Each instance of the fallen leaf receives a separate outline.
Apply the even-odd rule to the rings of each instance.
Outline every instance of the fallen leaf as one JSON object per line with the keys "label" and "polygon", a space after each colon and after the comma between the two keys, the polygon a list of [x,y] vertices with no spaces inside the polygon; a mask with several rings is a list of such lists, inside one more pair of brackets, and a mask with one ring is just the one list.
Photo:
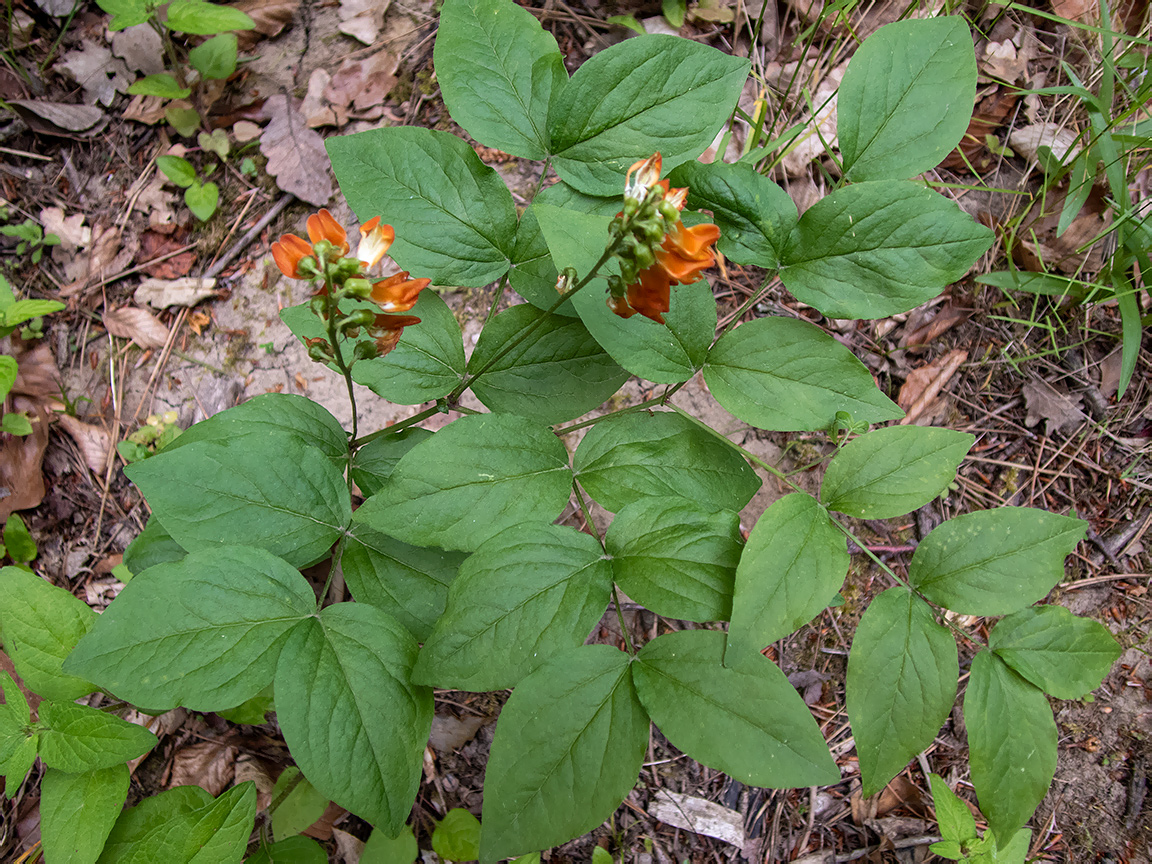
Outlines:
{"label": "fallen leaf", "polygon": [[8,103],[36,132],[65,137],[74,137],[68,133],[84,133],[84,138],[100,131],[108,122],[103,110],[96,106],[33,100],[9,100]]}
{"label": "fallen leaf", "polygon": [[0,342],[0,352],[16,358],[18,365],[17,376],[5,401],[3,410],[26,413],[34,431],[27,436],[0,435],[0,521],[4,521],[12,512],[38,506],[45,493],[42,463],[49,436],[48,426],[54,416],[49,407],[60,394],[59,374],[51,350],[45,339],[30,344],[13,334]]}
{"label": "fallen leaf", "polygon": [[329,802],[320,818],[310,826],[300,833],[304,835],[323,841],[330,839],[333,835],[333,824],[348,812],[335,802]]}
{"label": "fallen leaf", "polygon": [[239,143],[244,143],[254,140],[259,137],[262,131],[261,127],[257,124],[251,121],[245,120],[240,120],[235,123],[232,128],[233,135]]}
{"label": "fallen leaf", "polygon": [[85,217],[84,213],[75,213],[71,216],[65,217],[63,209],[59,207],[46,207],[41,210],[40,218],[45,234],[54,234],[61,240],[59,248],[63,251],[72,251],[79,247],[87,247],[91,241],[92,232],[90,228],[84,225]]}
{"label": "fallen leaf", "polygon": [[157,31],[147,24],[139,24],[111,34],[112,53],[124,60],[128,68],[146,75],[163,73],[165,69],[162,40]]}
{"label": "fallen leaf", "polygon": [[258,36],[273,37],[279,34],[292,20],[299,5],[299,0],[239,0],[231,6],[249,15],[256,26],[251,30],[238,32],[239,49],[243,51],[248,50],[259,41]]}
{"label": "fallen leaf", "polygon": [[1045,272],[1054,268],[1070,276],[1099,271],[1104,265],[1105,236],[1113,216],[1103,189],[1097,186],[1093,187],[1084,203],[1064,232],[1058,235],[1059,221],[1067,193],[1067,186],[1063,185],[1044,196],[1038,197],[1024,217],[1011,252],[1019,267],[1034,272]]}
{"label": "fallen leaf", "polygon": [[879,794],[877,802],[877,816],[883,816],[899,807],[907,807],[912,812],[922,812],[923,802],[921,791],[903,775],[898,775],[889,782]]}
{"label": "fallen leaf", "polygon": [[172,765],[168,788],[185,785],[197,785],[216,797],[231,785],[235,777],[236,748],[225,741],[200,741],[178,749],[172,756]]}
{"label": "fallen leaf", "polygon": [[75,9],[75,3],[71,0],[35,0],[36,5],[44,12],[55,17],[63,17],[68,15]]}
{"label": "fallen leaf", "polygon": [[954,326],[967,320],[971,316],[971,311],[957,308],[948,303],[927,321],[922,321],[914,326],[911,318],[906,326],[899,343],[899,347],[907,347],[911,352],[916,353],[924,350],[936,339]]}
{"label": "fallen leaf", "polygon": [[338,29],[345,34],[357,39],[367,45],[374,43],[383,25],[384,15],[391,4],[391,0],[340,0],[340,14],[341,22]]}
{"label": "fallen leaf", "polygon": [[162,97],[138,94],[133,96],[122,115],[124,119],[142,123],[146,125],[154,125],[164,119],[170,101]]}
{"label": "fallen leaf", "polygon": [[1067,427],[1080,424],[1087,418],[1080,408],[1082,398],[1081,394],[1071,395],[1040,379],[1035,379],[1024,384],[1022,389],[1027,409],[1025,425],[1030,428],[1036,426],[1042,418],[1046,421],[1046,434],[1050,435]]}
{"label": "fallen leaf", "polygon": [[1064,163],[1075,157],[1081,150],[1080,142],[1081,138],[1075,130],[1058,124],[1045,122],[1017,128],[1009,134],[1008,143],[1017,153],[1030,160],[1036,159],[1040,147],[1048,147],[1056,159]]}
{"label": "fallen leaf", "polygon": [[469,742],[483,725],[489,722],[488,718],[471,715],[459,719],[451,715],[436,714],[433,719],[430,733],[429,744],[437,753],[444,754],[457,750]]}
{"label": "fallen leaf", "polygon": [[55,68],[62,70],[83,88],[86,102],[90,104],[98,102],[108,107],[118,92],[124,92],[133,80],[125,63],[114,56],[108,47],[85,40],[81,48],[69,52],[56,61]]}
{"label": "fallen leaf", "polygon": [[311,73],[306,94],[301,103],[300,110],[310,128],[317,128],[330,125],[340,126],[347,122],[347,105],[333,107],[326,96],[326,92],[332,79],[330,74],[325,68],[317,68]]}
{"label": "fallen leaf", "polygon": [[[175,196],[164,189],[165,177],[161,174],[157,174],[135,199],[134,208],[148,214],[150,230],[141,239],[141,249],[144,249],[148,233],[156,237],[169,235],[176,229],[174,205]],[[189,252],[192,257],[188,263],[189,269],[196,258]],[[144,260],[148,260],[155,255],[144,254]],[[162,275],[150,269],[147,272],[157,276]]]}
{"label": "fallen leaf", "polygon": [[[128,709],[122,716],[126,721],[143,727],[149,730],[161,740],[177,731],[187,720],[189,715],[186,709],[179,707],[162,714],[153,716],[141,712],[134,709]],[[151,754],[149,752],[129,761],[128,765],[130,772],[134,772],[137,766]],[[100,604],[100,609],[107,604],[105,602]],[[93,605],[90,599],[89,604]]]}
{"label": "fallen leaf", "polygon": [[103,322],[109,333],[117,337],[130,339],[143,349],[163,347],[167,342],[170,332],[165,325],[147,311],[136,307],[122,307],[104,313]]}
{"label": "fallen leaf", "polygon": [[899,423],[905,425],[916,423],[920,425],[930,425],[932,420],[946,408],[942,400],[938,399],[940,392],[967,358],[969,353],[960,349],[955,349],[931,363],[913,370],[908,376],[897,397],[897,403],[907,414]]}
{"label": "fallen leaf", "polygon": [[988,147],[987,138],[1007,122],[1016,107],[1017,95],[1006,88],[996,88],[995,92],[986,96],[977,103],[967,129],[958,146],[941,163],[942,167],[967,173],[972,169],[983,173],[1002,157],[997,153],[993,153]]}
{"label": "fallen leaf", "polygon": [[234,781],[238,785],[249,780],[253,781],[257,791],[257,808],[258,812],[266,811],[271,802],[271,794],[274,787],[274,782],[267,766],[257,757],[247,753],[241,753],[236,760],[234,771]]}
{"label": "fallen leaf", "polygon": [[1099,388],[1104,398],[1112,398],[1117,394],[1122,370],[1122,349],[1117,348],[1100,362],[1100,381]]}
{"label": "fallen leaf", "polygon": [[268,158],[266,169],[275,179],[280,188],[315,206],[325,206],[334,192],[330,174],[330,163],[320,135],[308,127],[305,118],[291,105],[286,95],[274,95],[267,100],[266,106],[271,118],[260,139],[261,152]]}
{"label": "fallen leaf", "polygon": [[382,50],[368,58],[344,61],[332,77],[323,94],[333,105],[347,108],[351,105],[358,113],[381,107],[396,82],[396,73],[399,61],[395,55],[386,50]]}
{"label": "fallen leaf", "polygon": [[215,294],[216,278],[184,277],[170,280],[153,278],[147,278],[141,281],[133,296],[138,305],[149,305],[160,310],[176,305],[190,307]]}
{"label": "fallen leaf", "polygon": [[1053,11],[1058,15],[1064,18],[1088,24],[1096,24],[1099,19],[1099,8],[1096,0],[1052,0]]}
{"label": "fallen leaf", "polygon": [[[148,230],[140,237],[140,247],[137,257],[137,262],[149,261],[187,245],[184,241],[186,235],[184,231],[177,230],[170,234],[165,234],[155,230]],[[173,279],[186,276],[195,263],[197,257],[194,250],[189,250],[149,265],[143,271],[153,277],[164,279]]]}
{"label": "fallen leaf", "polygon": [[57,421],[75,442],[86,464],[98,477],[103,478],[107,470],[109,461],[114,451],[111,436],[105,429],[84,422],[73,416],[66,414],[58,414]]}
{"label": "fallen leaf", "polygon": [[823,682],[830,679],[830,675],[813,670],[802,670],[788,675],[788,682],[801,693],[804,702],[809,705],[817,704],[822,696]]}
{"label": "fallen leaf", "polygon": [[336,846],[336,853],[339,860],[345,864],[356,864],[360,861],[366,844],[350,833],[341,829],[333,829],[332,836]]}
{"label": "fallen leaf", "polygon": [[739,813],[704,799],[661,789],[655,793],[649,812],[655,819],[670,825],[714,838],[738,847],[744,846],[743,816]]}

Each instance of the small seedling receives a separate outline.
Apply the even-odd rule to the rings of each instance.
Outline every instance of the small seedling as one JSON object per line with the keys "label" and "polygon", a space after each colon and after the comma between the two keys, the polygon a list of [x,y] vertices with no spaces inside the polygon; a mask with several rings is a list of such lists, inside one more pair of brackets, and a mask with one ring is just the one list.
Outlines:
{"label": "small seedling", "polygon": [[51,233],[45,234],[40,225],[28,217],[23,223],[0,227],[0,234],[7,236],[19,238],[19,242],[16,248],[17,255],[22,255],[27,251],[31,250],[32,264],[39,264],[45,248],[50,246],[59,245],[61,241],[57,235]]}
{"label": "small seedling", "polygon": [[932,845],[929,850],[942,858],[973,864],[1024,864],[1031,839],[1031,831],[1025,827],[1016,831],[1006,845],[999,847],[994,833],[989,829],[982,837],[978,837],[975,820],[967,805],[953,793],[944,780],[937,775],[931,773],[930,780],[939,828],[942,840]]}
{"label": "small seedling", "polygon": [[[64,304],[57,301],[31,299],[17,300],[6,278],[0,274],[0,338],[7,336],[26,322],[31,322],[30,326],[22,328],[22,335],[26,339],[25,330],[35,330],[37,336],[42,325],[38,323],[42,316],[64,309]],[[33,428],[27,416],[22,412],[6,412],[0,419],[0,432],[23,436],[32,434]],[[15,383],[19,364],[14,357],[0,354],[0,401],[4,400]]]}
{"label": "small seedling", "polygon": [[[219,187],[213,182],[200,180],[195,168],[189,161],[181,157],[169,155],[164,155],[157,158],[157,167],[174,184],[185,189],[184,200],[190,211],[202,222],[208,221],[216,210],[219,202]],[[209,169],[214,171],[214,165]]]}
{"label": "small seedling", "polygon": [[117,444],[117,452],[129,463],[138,462],[155,454],[178,437],[183,430],[177,425],[177,412],[169,411],[161,415],[150,415],[146,420],[144,425]]}
{"label": "small seedling", "polygon": [[0,558],[6,556],[19,565],[26,565],[37,557],[38,549],[22,518],[17,513],[12,513],[8,518],[3,529],[3,541],[0,545]]}

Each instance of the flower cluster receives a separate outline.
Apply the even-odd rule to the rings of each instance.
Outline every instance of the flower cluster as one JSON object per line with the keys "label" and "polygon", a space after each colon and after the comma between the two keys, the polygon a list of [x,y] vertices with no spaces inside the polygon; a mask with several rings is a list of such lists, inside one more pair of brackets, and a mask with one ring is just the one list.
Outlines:
{"label": "flower cluster", "polygon": [[715,264],[715,253],[711,247],[719,239],[720,231],[716,225],[706,223],[690,227],[684,226],[679,215],[685,204],[688,192],[686,188],[671,189],[668,180],[660,180],[661,156],[657,153],[632,165],[626,176],[624,209],[612,223],[612,234],[624,241],[616,256],[620,261],[620,276],[610,276],[608,306],[617,315],[627,318],[638,312],[656,322],[664,324],[663,313],[670,310],[670,285],[692,283],[699,280],[704,269]]}
{"label": "flower cluster", "polygon": [[[293,234],[285,234],[272,244],[272,255],[281,272],[290,278],[312,280],[323,279],[323,284],[313,293],[313,309],[325,320],[340,312],[338,304],[344,298],[373,301],[383,311],[358,310],[338,318],[335,324],[338,331],[350,337],[357,337],[362,326],[375,342],[357,344],[356,359],[384,355],[394,348],[404,328],[421,322],[416,316],[392,314],[410,310],[416,303],[419,293],[431,283],[427,278],[411,279],[407,270],[373,282],[366,274],[384,258],[395,239],[394,229],[376,217],[360,226],[361,239],[355,255],[349,257],[350,245],[345,231],[325,208],[307,218],[308,241]],[[333,349],[326,339],[308,340],[310,356],[323,361],[331,359]]]}

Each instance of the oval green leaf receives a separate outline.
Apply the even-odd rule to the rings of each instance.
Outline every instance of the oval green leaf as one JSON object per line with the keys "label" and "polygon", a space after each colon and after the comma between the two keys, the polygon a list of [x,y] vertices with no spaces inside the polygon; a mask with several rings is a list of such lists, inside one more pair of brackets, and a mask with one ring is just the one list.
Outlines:
{"label": "oval green leaf", "polygon": [[904,413],[877,388],[868,370],[848,349],[813,325],[801,320],[782,318],[758,318],[740,325],[721,337],[709,352],[703,378],[717,401],[734,415],[756,427],[778,431],[801,431],[828,428],[841,410],[850,413],[855,421],[878,422],[901,418]]}
{"label": "oval green leaf", "polygon": [[46,770],[41,781],[40,815],[43,848],[47,860],[67,861],[71,864],[95,864],[102,850],[106,840],[124,805],[130,782],[127,764],[118,764],[107,768],[79,773],[69,773],[50,768]]}
{"label": "oval green leaf", "polygon": [[44,701],[40,703],[37,727],[40,736],[38,754],[42,762],[49,767],[75,773],[105,769],[141,756],[153,748],[158,742],[156,736],[145,727],[131,723],[97,709],[71,702]]}
{"label": "oval green leaf", "polygon": [[910,425],[889,427],[871,431],[854,439],[838,451],[828,466],[821,487],[821,501],[830,509],[861,519],[886,519],[909,513],[928,503],[945,491],[954,479],[958,467],[975,441],[975,436],[946,429]]}
{"label": "oval green leaf", "polygon": [[1031,508],[1002,507],[992,510],[963,514],[939,525],[921,542],[912,559],[908,582],[930,601],[960,613],[985,616],[1002,615],[1019,610],[1044,597],[1064,574],[1064,559],[1085,535],[1087,524],[1081,520]]}

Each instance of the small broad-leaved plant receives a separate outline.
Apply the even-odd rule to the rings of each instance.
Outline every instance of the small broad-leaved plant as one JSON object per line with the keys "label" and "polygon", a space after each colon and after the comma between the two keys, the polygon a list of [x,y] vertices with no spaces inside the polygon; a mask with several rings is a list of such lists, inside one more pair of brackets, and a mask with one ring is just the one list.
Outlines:
{"label": "small broad-leaved plant", "polygon": [[[135,575],[102,615],[25,571],[4,570],[3,640],[26,686],[44,697],[36,722],[12,685],[0,718],[0,760],[12,795],[37,754],[45,765],[41,827],[49,858],[84,825],[87,858],[108,864],[212,842],[221,862],[240,857],[254,822],[256,793],[245,783],[216,798],[182,786],[121,812],[130,759],[153,743],[109,713],[70,701],[100,689],[149,713],[182,707],[255,723],[272,707],[297,768],[274,797],[273,832],[278,848],[329,798],[376,826],[371,841],[410,858],[416,848],[406,832],[433,715],[433,688],[509,690],[487,763],[478,846],[460,814],[432,842],[488,862],[549,848],[601,825],[635,785],[653,724],[682,752],[747,784],[776,788],[836,784],[843,778],[807,705],[762,648],[802,626],[833,602],[849,570],[847,518],[900,518],[946,491],[974,436],[944,429],[884,424],[903,415],[849,350],[803,319],[764,316],[717,332],[717,307],[704,273],[717,254],[779,276],[795,297],[831,317],[864,319],[904,312],[934,298],[991,246],[993,233],[914,177],[934,167],[959,141],[969,122],[977,75],[970,32],[959,17],[910,20],[883,27],[860,46],[840,86],[838,133],[843,183],[800,217],[787,194],[750,165],[695,162],[730,117],[750,64],[690,40],[661,35],[632,38],[596,54],[569,77],[554,38],[511,0],[446,0],[434,52],[443,98],[454,119],[478,142],[551,167],[560,176],[519,215],[506,184],[457,136],[421,128],[381,128],[328,142],[341,190],[364,223],[357,252],[327,210],[308,218],[308,239],[285,234],[272,249],[282,272],[312,282],[311,300],[282,314],[320,363],[352,381],[397,404],[436,404],[385,430],[344,429],[325,409],[301,396],[266,394],[196,425],[125,473],[144,493],[153,515],[123,560]],[[846,695],[864,795],[873,795],[933,740],[957,699],[960,636],[972,660],[964,701],[973,786],[995,838],[1014,838],[1045,794],[1056,766],[1056,729],[1047,697],[1078,698],[1099,684],[1119,650],[1103,626],[1039,602],[1059,580],[1086,523],[1042,510],[1009,507],[954,517],[928,534],[901,575],[877,561],[894,583],[865,609],[848,656]],[[753,464],[787,484],[789,478],[668,400],[699,371],[719,404],[752,427],[775,431],[830,430],[837,444],[816,497],[797,487],[760,515],[745,543],[737,515],[762,484]],[[429,285],[511,287],[529,302],[490,315],[467,361],[457,320]],[[622,646],[584,643],[609,606],[620,612],[618,589],[659,616],[704,624],[642,640],[621,621]],[[613,396],[631,375],[664,387],[652,400],[572,423]],[[1002,616],[985,644],[945,615]],[[573,499],[591,534],[554,523]],[[419,421],[453,409],[465,414],[432,434]],[[383,280],[370,274],[387,252],[406,270]],[[590,498],[615,517],[602,537],[589,514]],[[329,587],[338,571],[355,601],[331,602]],[[300,572],[319,563],[328,579],[314,586]],[[458,404],[469,388],[488,412]],[[956,836],[958,854],[978,839]]]}

